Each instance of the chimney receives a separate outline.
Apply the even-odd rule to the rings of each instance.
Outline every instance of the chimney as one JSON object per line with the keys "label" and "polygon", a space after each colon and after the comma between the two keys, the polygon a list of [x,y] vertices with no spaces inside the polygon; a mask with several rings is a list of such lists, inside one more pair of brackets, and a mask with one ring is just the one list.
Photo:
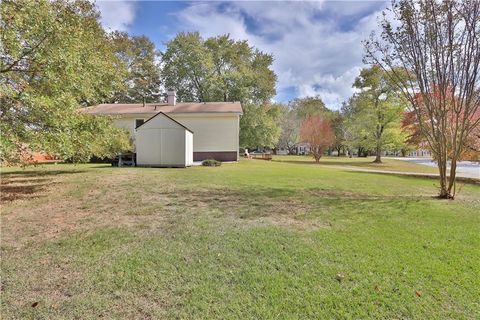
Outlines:
{"label": "chimney", "polygon": [[176,104],[176,91],[173,89],[168,89],[167,92],[167,104],[173,106],[177,105]]}

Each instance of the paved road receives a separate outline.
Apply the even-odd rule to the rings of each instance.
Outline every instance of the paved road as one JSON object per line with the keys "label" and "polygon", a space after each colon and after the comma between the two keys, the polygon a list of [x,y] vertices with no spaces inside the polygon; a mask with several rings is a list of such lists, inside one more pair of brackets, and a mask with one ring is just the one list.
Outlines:
{"label": "paved road", "polygon": [[[323,167],[328,168],[333,168],[352,171],[363,172],[375,173],[401,175],[407,176],[424,177],[422,178],[429,177],[437,177],[440,175],[436,173],[409,172],[401,171],[380,170],[363,168],[347,166],[341,166],[329,165]],[[468,175],[459,173],[461,174],[457,174],[457,180],[472,183],[480,184],[480,177],[473,177]]]}
{"label": "paved road", "polygon": [[[480,179],[480,163],[476,162],[468,161],[461,161],[457,163],[457,176],[467,177]],[[436,167],[436,163],[431,160],[432,159],[426,158],[403,158],[399,157],[394,159],[410,162],[429,166]]]}

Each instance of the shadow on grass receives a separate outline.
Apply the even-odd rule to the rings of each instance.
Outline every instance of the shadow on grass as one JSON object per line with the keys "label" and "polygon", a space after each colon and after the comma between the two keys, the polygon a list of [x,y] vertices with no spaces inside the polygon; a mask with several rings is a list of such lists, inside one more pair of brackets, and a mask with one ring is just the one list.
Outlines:
{"label": "shadow on grass", "polygon": [[0,192],[0,203],[5,203],[17,200],[22,200],[38,198],[47,188],[59,183],[54,181],[54,176],[75,174],[85,172],[81,170],[76,171],[68,170],[37,170],[33,171],[29,170],[20,170],[11,172],[3,173],[1,175]]}
{"label": "shadow on grass", "polygon": [[366,207],[370,208],[377,205],[389,208],[402,206],[407,203],[429,199],[428,196],[411,195],[407,196],[381,195],[333,189],[314,188],[302,189],[268,188],[242,189],[227,189],[213,188],[211,189],[184,189],[164,190],[151,193],[151,198],[144,198],[142,202],[146,205],[153,205],[150,215],[155,213],[155,203],[167,207],[173,208],[178,207],[187,208],[196,212],[203,209],[216,212],[221,216],[230,216],[242,219],[255,220],[261,218],[268,218],[275,223],[280,222],[284,224],[297,224],[302,221],[308,223],[309,218],[321,212],[329,212],[334,208],[340,207],[346,212]]}
{"label": "shadow on grass", "polygon": [[47,176],[64,175],[82,173],[87,172],[84,170],[44,170],[41,169],[37,170],[20,170],[2,173],[1,174],[2,179],[14,178],[19,177],[34,177]]}

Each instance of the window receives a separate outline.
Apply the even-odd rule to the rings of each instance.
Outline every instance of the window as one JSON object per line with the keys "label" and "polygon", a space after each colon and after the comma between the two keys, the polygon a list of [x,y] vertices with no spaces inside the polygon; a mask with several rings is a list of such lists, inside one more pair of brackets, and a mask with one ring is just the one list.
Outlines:
{"label": "window", "polygon": [[136,119],[135,122],[135,129],[142,125],[145,121],[144,119]]}

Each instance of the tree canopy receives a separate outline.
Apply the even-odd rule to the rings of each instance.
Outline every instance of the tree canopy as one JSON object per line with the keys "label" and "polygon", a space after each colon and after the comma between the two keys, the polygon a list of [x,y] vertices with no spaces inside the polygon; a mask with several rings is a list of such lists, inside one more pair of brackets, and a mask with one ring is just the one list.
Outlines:
{"label": "tree canopy", "polygon": [[214,101],[239,101],[245,104],[263,104],[269,101],[275,94],[276,74],[270,69],[273,62],[273,56],[250,46],[247,41],[235,41],[227,35],[203,39],[197,31],[193,33],[179,33],[175,38],[168,42],[166,50],[162,55],[162,75],[165,88],[176,88],[178,101],[199,101],[203,102]]}
{"label": "tree canopy", "polygon": [[297,98],[289,102],[290,107],[296,114],[298,118],[302,120],[318,114],[327,114],[331,112],[325,105],[322,99],[318,96],[310,96],[302,98]]}
{"label": "tree canopy", "polygon": [[159,52],[156,49],[154,44],[145,36],[129,36],[126,32],[116,32],[112,33],[112,38],[115,54],[122,62],[126,70],[126,74],[123,79],[124,87],[115,92],[112,98],[114,102],[128,103],[153,102],[158,102],[160,99],[160,87],[161,83],[160,78]]}
{"label": "tree canopy", "polygon": [[[110,40],[98,22],[99,15],[91,2],[80,0],[74,2],[56,1],[17,1],[5,0],[0,5],[0,34],[2,46],[0,46],[0,121],[1,136],[0,155],[1,161],[11,163],[21,161],[22,155],[31,151],[41,151],[63,158],[74,158],[80,145],[84,145],[81,158],[97,153],[105,154],[99,148],[107,145],[104,139],[116,139],[117,144],[112,142],[108,148],[114,145],[124,148],[128,145],[128,136],[118,129],[112,128],[108,120],[78,114],[78,108],[82,105],[89,105],[109,98],[112,92],[122,86],[121,80],[123,76],[121,62],[114,54]],[[83,135],[83,129],[99,128],[97,135]],[[92,146],[87,151],[86,146]]]}
{"label": "tree canopy", "polygon": [[252,148],[260,146],[264,147],[273,148],[277,145],[281,133],[281,129],[279,125],[281,114],[281,106],[277,104],[258,105],[254,104],[245,104],[243,108],[244,113],[240,120],[240,146],[244,148]]}

